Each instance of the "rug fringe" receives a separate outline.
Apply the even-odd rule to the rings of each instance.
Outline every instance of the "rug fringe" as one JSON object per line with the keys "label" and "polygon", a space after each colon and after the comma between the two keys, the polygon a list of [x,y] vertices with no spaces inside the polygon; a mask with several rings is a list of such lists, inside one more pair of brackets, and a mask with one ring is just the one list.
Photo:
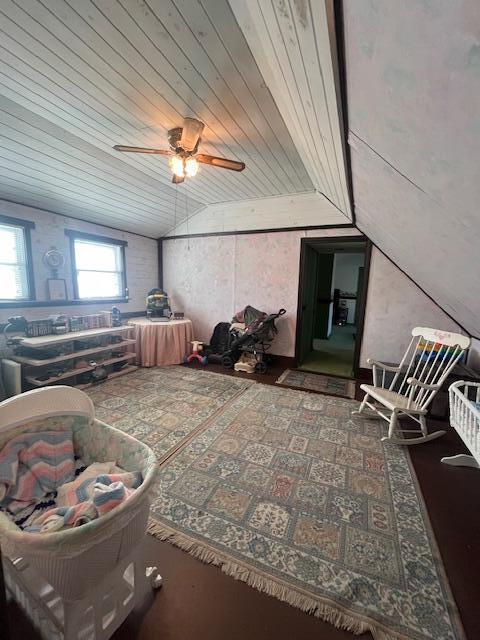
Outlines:
{"label": "rug fringe", "polygon": [[338,628],[343,629],[357,635],[370,631],[375,640],[409,640],[406,636],[397,634],[352,616],[319,599],[309,597],[292,588],[280,584],[273,579],[267,578],[238,563],[226,560],[222,556],[184,534],[150,519],[147,528],[148,533],[160,540],[168,542],[180,548],[205,563],[220,567],[223,572],[233,578],[244,582],[254,588],[289,604],[305,612],[320,618]]}

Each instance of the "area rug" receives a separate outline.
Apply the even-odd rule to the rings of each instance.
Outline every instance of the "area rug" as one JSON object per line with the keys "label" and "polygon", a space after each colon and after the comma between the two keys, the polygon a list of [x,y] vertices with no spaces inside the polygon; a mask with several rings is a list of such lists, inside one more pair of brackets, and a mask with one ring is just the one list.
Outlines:
{"label": "area rug", "polygon": [[158,492],[152,503],[150,532],[162,540],[167,540],[205,562],[221,566],[225,573],[337,626],[358,634],[370,631],[376,640],[459,640],[465,638],[406,448],[381,444],[381,423],[350,418],[350,411],[359,404],[353,401],[258,384],[242,393],[160,468]]}
{"label": "area rug", "polygon": [[97,418],[134,436],[152,448],[160,461],[234,398],[254,382],[247,380],[201,370],[190,369],[182,366],[167,366],[169,367],[141,368],[129,374],[101,384],[86,391],[94,403]]}
{"label": "area rug", "polygon": [[281,384],[287,386],[324,393],[324,394],[354,398],[355,396],[355,381],[353,380],[305,372],[303,371],[286,369],[276,381],[276,384]]}

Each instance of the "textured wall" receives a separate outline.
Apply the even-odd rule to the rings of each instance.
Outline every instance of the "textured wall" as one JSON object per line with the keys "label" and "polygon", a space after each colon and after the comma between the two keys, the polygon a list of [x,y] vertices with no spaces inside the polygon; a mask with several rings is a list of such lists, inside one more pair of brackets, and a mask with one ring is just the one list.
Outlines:
{"label": "textured wall", "polygon": [[[196,338],[208,341],[216,323],[230,320],[235,310],[250,304],[271,313],[281,307],[287,308],[287,315],[278,322],[279,334],[272,351],[279,355],[294,356],[301,237],[320,237],[320,230],[306,232],[299,231],[197,238],[163,241],[164,284],[172,299],[174,308],[182,310],[193,320]],[[432,325],[439,328],[456,330],[456,326],[403,274],[379,252],[373,249],[364,339],[361,355],[361,366],[366,366],[366,357],[395,361],[401,357],[413,324]],[[344,229],[323,231],[323,236],[338,236],[355,233]]]}
{"label": "textured wall", "polygon": [[[31,232],[35,284],[37,300],[47,300],[46,279],[51,276],[51,271],[43,262],[43,254],[53,247],[61,251],[65,258],[65,264],[59,271],[58,277],[66,279],[68,298],[73,299],[73,293],[69,239],[65,234],[65,229],[71,229],[125,240],[129,243],[126,249],[127,284],[129,289],[130,302],[117,305],[123,311],[137,311],[145,309],[145,294],[151,288],[158,285],[158,253],[156,240],[57,215],[32,208],[6,202],[0,200],[0,214],[16,218],[28,220],[35,223],[35,228]],[[70,315],[93,313],[112,305],[99,304],[93,305],[0,309],[0,324],[12,315],[24,315],[30,319],[43,318],[51,314],[63,313]]]}
{"label": "textured wall", "polygon": [[186,240],[172,240],[163,243],[164,286],[170,297],[172,310],[182,311],[194,321],[195,338],[209,341],[214,326],[219,322],[230,320],[234,312],[233,288],[234,274],[235,236],[211,237]]}
{"label": "textured wall", "polygon": [[249,304],[266,312],[274,312],[283,307],[288,313],[278,321],[279,333],[273,351],[283,355],[293,355],[295,340],[297,300],[298,294],[299,261],[302,232],[277,232],[279,233],[252,235],[241,235],[236,237],[234,295],[236,310]]}
{"label": "textured wall", "polygon": [[478,163],[480,155],[480,40],[479,21],[480,9],[478,0],[412,0],[397,2],[386,0],[357,0],[344,3],[347,88],[354,196],[357,226],[367,235],[470,333],[480,338],[480,229]]}
{"label": "textured wall", "polygon": [[378,250],[374,250],[372,254],[362,349],[362,361],[369,357],[386,362],[398,362],[409,343],[412,326],[428,326],[449,331],[461,332],[460,328],[447,316],[404,274]]}

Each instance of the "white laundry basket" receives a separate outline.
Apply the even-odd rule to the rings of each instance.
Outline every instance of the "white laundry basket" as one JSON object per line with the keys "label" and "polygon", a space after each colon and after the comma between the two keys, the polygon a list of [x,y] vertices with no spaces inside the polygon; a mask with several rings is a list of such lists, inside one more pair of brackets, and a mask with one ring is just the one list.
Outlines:
{"label": "white laundry basket", "polygon": [[0,449],[12,438],[23,433],[72,428],[75,453],[87,463],[113,461],[126,471],[141,471],[143,478],[141,486],[124,502],[102,517],[79,527],[57,532],[37,534],[22,531],[4,514],[0,511],[0,544],[4,558],[5,578],[8,589],[46,640],[61,638],[65,640],[105,640],[110,637],[145,593],[148,586],[160,586],[160,579],[155,568],[145,568],[140,559],[140,544],[146,532],[149,509],[149,495],[155,477],[157,462],[152,450],[132,437],[95,419],[93,403],[84,392],[71,387],[56,386],[28,392],[0,403]]}

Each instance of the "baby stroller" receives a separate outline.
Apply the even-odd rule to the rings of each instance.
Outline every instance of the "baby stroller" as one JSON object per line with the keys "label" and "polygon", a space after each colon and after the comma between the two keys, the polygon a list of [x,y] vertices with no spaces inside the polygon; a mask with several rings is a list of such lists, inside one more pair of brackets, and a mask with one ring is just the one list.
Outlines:
{"label": "baby stroller", "polygon": [[[266,373],[268,367],[265,355],[270,348],[273,341],[278,331],[275,325],[275,321],[286,313],[286,309],[280,309],[277,313],[268,315],[264,314],[260,312],[256,312],[256,317],[248,324],[244,330],[235,328],[235,322],[232,324],[230,345],[228,350],[223,353],[222,360],[223,367],[230,369],[232,368],[244,352],[251,354],[255,360],[255,371],[262,374]],[[244,314],[246,320],[249,315],[249,311],[257,311],[250,307],[246,307]]]}
{"label": "baby stroller", "polygon": [[43,638],[50,640],[108,640],[150,588],[160,586],[160,579],[154,567],[146,569],[141,558],[141,544],[146,532],[151,492],[157,468],[156,456],[149,447],[130,436],[97,420],[91,399],[81,390],[64,386],[55,386],[27,392],[0,403],[0,449],[12,438],[21,434],[71,428],[75,453],[87,463],[113,461],[127,471],[141,471],[144,481],[128,499],[103,516],[81,526],[55,532],[39,534],[21,530],[4,512],[0,512],[0,536],[7,593],[17,601]]}

